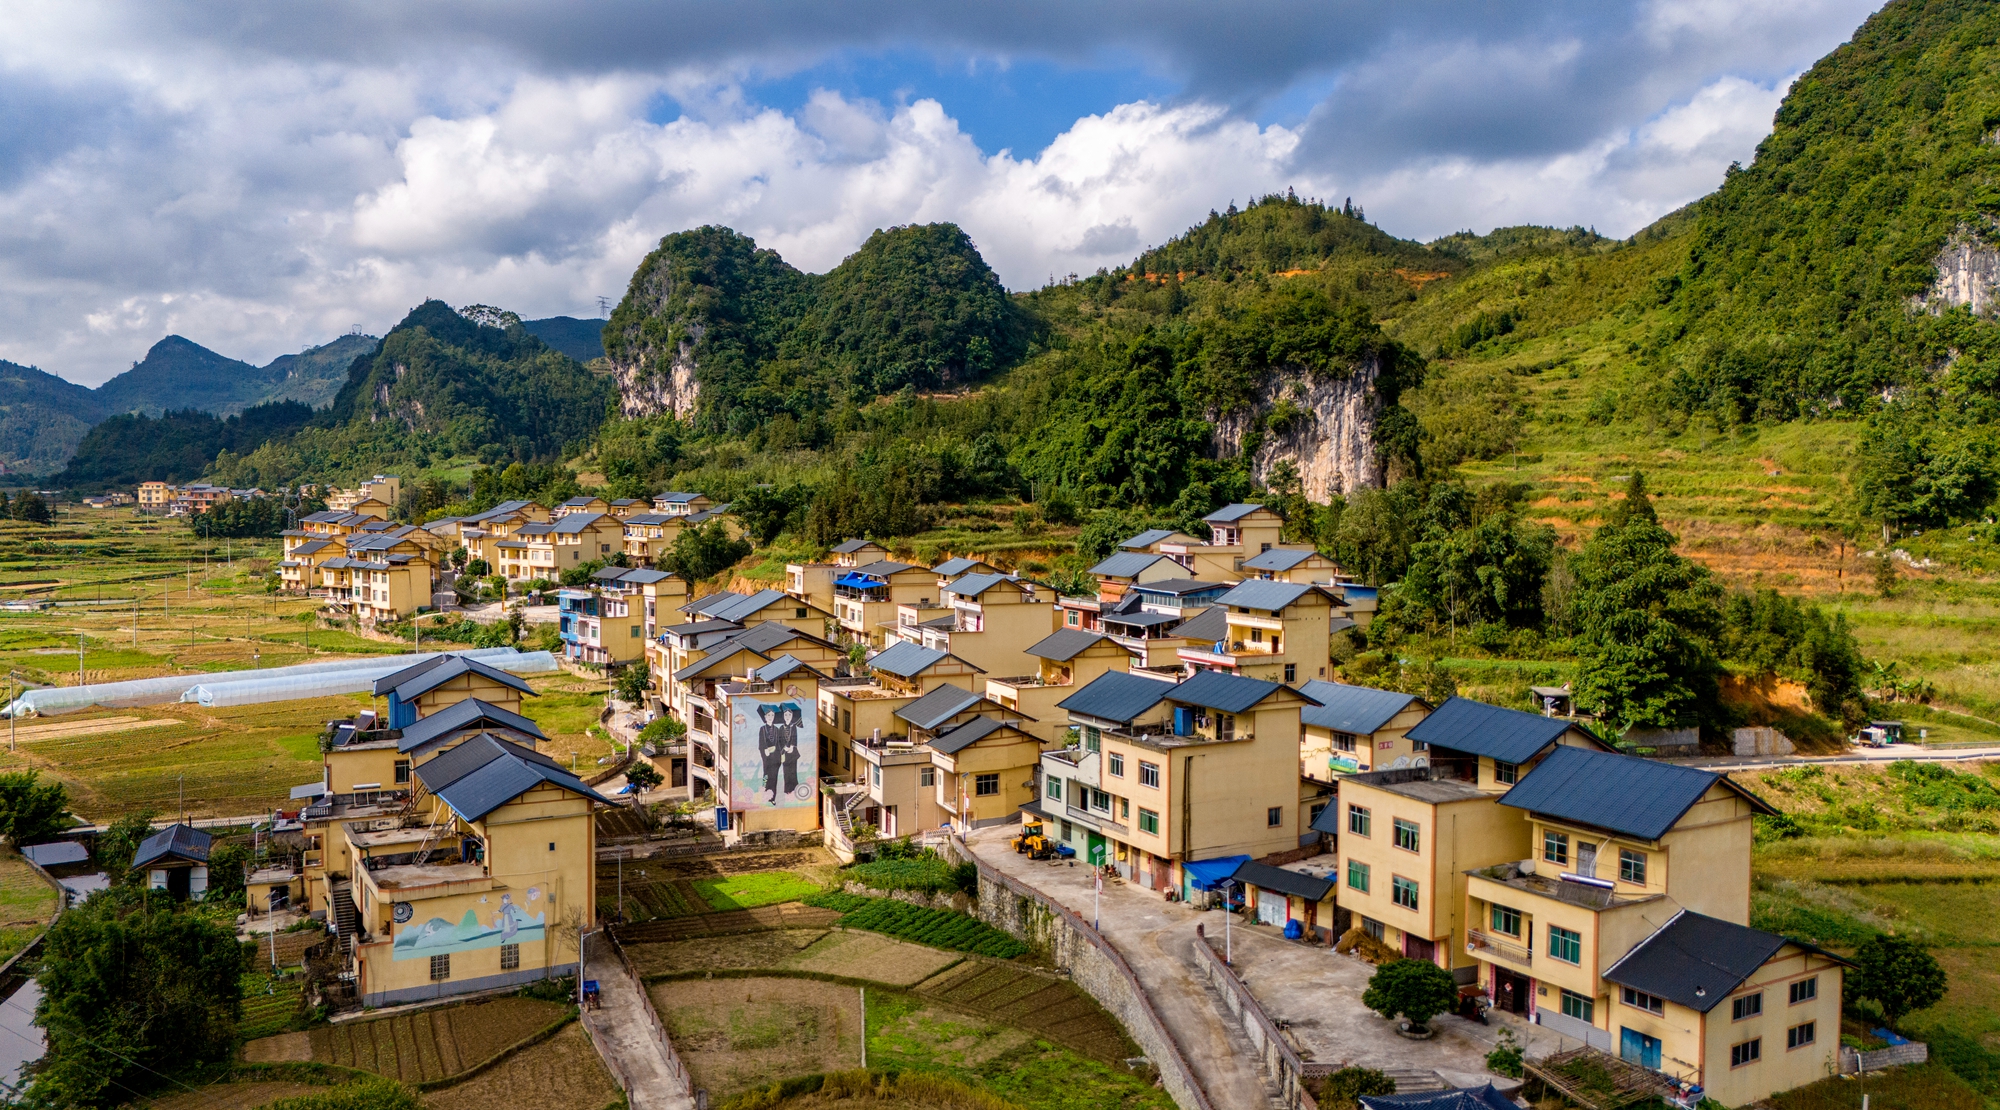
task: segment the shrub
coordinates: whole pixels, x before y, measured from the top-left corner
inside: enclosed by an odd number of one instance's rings
[[[872,862],[856,864],[846,870],[846,874],[867,887],[887,891],[903,890],[930,893],[958,889],[952,866],[933,854],[922,858],[893,858],[884,853],[882,857]]]
[[[1510,1028],[1503,1027],[1500,1033],[1498,1045],[1484,1057],[1488,1069],[1496,1074],[1512,1078],[1521,1078],[1523,1074],[1524,1053],[1523,1048]]]
[[[1326,1110],[1353,1110],[1361,1096],[1393,1095],[1396,1091],[1395,1082],[1379,1070],[1349,1066],[1341,1069],[1323,1078],[1314,1094],[1318,1105]]]
[[[1401,959],[1380,966],[1373,975],[1363,997],[1363,1004],[1390,1020],[1401,1014],[1414,1025],[1421,1026],[1437,1015],[1452,1010],[1457,1000],[1457,987],[1450,971],[1426,960]]]
[[[1927,1008],[1943,998],[1947,984],[1946,974],[1931,953],[1907,937],[1884,934],[1870,938],[1857,949],[1854,956],[1856,970],[1847,980],[1847,991],[1854,997],[1875,1000],[1892,1024],[1911,1012]]]
[[[419,1110],[420,1104],[415,1094],[402,1084],[383,1078],[371,1078],[356,1082],[326,1088],[303,1095],[280,1099],[267,1104],[266,1110]]]

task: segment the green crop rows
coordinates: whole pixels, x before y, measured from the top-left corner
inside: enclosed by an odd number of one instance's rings
[[[936,948],[1011,960],[1028,952],[1028,945],[967,915],[953,911],[926,908],[891,899],[866,898],[837,892],[822,892],[802,899],[806,904],[842,911],[841,925],[877,932]]]

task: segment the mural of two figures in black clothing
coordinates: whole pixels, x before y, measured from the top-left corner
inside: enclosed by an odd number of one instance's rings
[[[795,699],[767,701],[739,696],[732,699],[731,808],[740,812],[755,809],[786,808],[813,804],[818,742],[815,720]]]

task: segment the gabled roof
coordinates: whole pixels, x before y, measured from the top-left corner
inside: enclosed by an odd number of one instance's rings
[[[1190,578],[1176,578],[1147,583],[1137,583],[1131,589],[1144,594],[1159,594],[1169,596],[1180,596],[1210,592],[1219,595],[1228,591],[1231,587],[1230,583],[1209,582]]]
[[[850,569],[849,573],[885,578],[895,574],[911,570],[927,570],[927,568],[891,560],[878,560],[878,561]]]
[[[935,573],[946,578],[953,578],[970,573],[987,564],[980,560],[966,557],[953,557],[930,569]]]
[[[674,577],[671,573],[666,571],[646,568],[635,568],[626,571],[620,580],[623,584],[632,585],[644,585],[656,583]]]
[[[1140,551],[1152,545],[1165,540],[1177,534],[1174,530],[1157,528],[1147,530],[1121,541],[1118,546],[1122,549],[1130,551]]]
[[[554,785],[596,802],[612,804],[550,758],[484,732],[445,753],[412,769],[419,781],[463,819],[475,822],[527,791],[543,784]]]
[[[673,678],[677,683],[717,673],[727,673],[729,664],[738,654],[746,652],[768,663],[768,657],[744,647],[731,640],[726,640],[712,648],[704,657],[689,664],[674,672]]]
[[[512,515],[535,506],[535,502],[524,500],[510,500],[501,502],[485,512],[475,514],[464,519],[471,522],[483,522],[497,518]]]
[[[985,700],[983,695],[969,692],[947,683],[896,710],[894,715],[907,721],[916,728],[933,729],[953,716]]]
[[[1302,723],[1335,731],[1363,735],[1372,734],[1414,702],[1421,700],[1414,695],[1312,679],[1301,686],[1302,692],[1322,704],[1302,711]]]
[[[802,670],[808,672],[817,678],[825,678],[824,673],[789,654],[783,654],[753,672],[755,679],[760,682],[775,682],[782,678]]]
[[[1263,504],[1253,503],[1238,503],[1225,506],[1203,517],[1204,521],[1212,523],[1231,523],[1264,508]]]
[[[1135,577],[1159,561],[1170,561],[1166,556],[1139,551],[1122,551],[1112,555],[1089,569],[1088,573],[1099,577],[1128,578]]]
[[[888,550],[884,546],[874,541],[862,539],[851,539],[833,547],[831,551],[837,554],[852,554],[871,546],[881,550]]]
[[[1570,721],[1498,707],[1460,697],[1452,697],[1407,733],[1411,740],[1516,764],[1527,762],[1552,745],[1571,728],[1590,734]]]
[[[1227,610],[1219,606],[1210,606],[1191,616],[1187,617],[1172,630],[1172,634],[1194,641],[1206,642],[1222,640],[1228,635]]]
[[[1774,814],[1778,811],[1718,773],[1618,753],[1563,746],[1554,750],[1500,799],[1501,804],[1646,840],[1658,840],[1713,786],[1720,782],[1746,799],[1758,813]]]
[[[1127,724],[1140,716],[1171,694],[1177,688],[1164,682],[1124,672],[1110,671],[1098,677],[1058,703],[1056,707],[1074,714]]]
[[[789,602],[795,605],[804,604],[782,591],[774,589],[765,589],[750,595],[735,595],[734,599],[705,609],[705,615],[717,619],[740,621],[771,605],[781,602]]]
[[[733,646],[738,646],[762,653],[799,639],[827,646],[834,646],[822,638],[805,633],[778,622],[762,622],[729,636],[726,641]]]
[[[1788,943],[1837,960],[1841,959],[1816,946],[1684,909],[1603,972],[1602,978],[1704,1013],[1710,1012]]]
[[[639,526],[663,524],[682,519],[681,515],[654,513],[639,513],[624,517],[624,523],[628,526]]]
[[[50,867],[86,862],[89,858],[88,850],[80,843],[73,841],[59,841],[23,847],[21,851],[24,856],[39,866]]]
[[[1359,1101],[1362,1110],[1517,1110],[1516,1103],[1502,1094],[1490,1082],[1480,1088],[1460,1088],[1384,1096],[1360,1096]]]
[[[1319,902],[1326,898],[1335,885],[1330,880],[1257,862],[1253,860],[1242,863],[1231,877],[1237,882],[1254,885],[1262,889],[1305,898],[1308,902]]]
[[[565,500],[560,503],[561,507],[582,507],[586,506],[599,499],[589,496],[577,496]]]
[[[1275,547],[1243,562],[1243,569],[1276,572],[1288,571],[1311,559],[1317,552],[1311,549],[1295,549]]]
[[[1170,689],[1167,695],[1171,700],[1233,714],[1244,712],[1281,690],[1288,689],[1281,683],[1254,679],[1217,671],[1201,671]]]
[[[679,607],[679,611],[686,614],[708,617],[713,616],[715,610],[732,604],[748,596],[730,591],[723,591],[694,598]]]
[[[909,678],[919,674],[947,657],[957,658],[944,651],[925,648],[907,641],[899,641],[868,660],[867,664],[871,669],[881,671],[904,678]]]
[[[686,515],[685,520],[691,524],[699,524],[716,519],[728,513],[734,503],[724,503],[701,511]]]
[[[468,698],[420,719],[401,731],[396,747],[399,753],[418,751],[458,733],[471,729],[490,728],[507,728],[544,742],[547,738],[533,720],[475,698]]]
[[[195,863],[205,863],[209,858],[212,842],[211,834],[183,823],[176,823],[147,837],[137,849],[131,866],[136,869],[165,858],[171,857]]]
[[[1218,605],[1274,612],[1292,604],[1305,595],[1314,591],[1316,587],[1310,584],[1299,584],[1267,580],[1246,580],[1216,599]]]
[[[1009,583],[1014,584],[1017,589],[1024,589],[1017,580],[1007,575],[992,573],[974,573],[965,575],[943,587],[943,592],[965,597],[976,597],[997,586]]]
[[[1104,613],[1101,619],[1108,624],[1117,624],[1138,627],[1150,627],[1181,622],[1186,618],[1179,614],[1171,614],[1142,610],[1126,612],[1118,611]],[[1218,628],[1215,634],[1208,639],[1220,639],[1226,632],[1226,620]]]
[[[975,717],[932,739],[929,746],[934,750],[949,754],[954,754],[1004,729],[1013,727],[1012,723],[997,718],[981,715]]]
[[[460,655],[453,654],[426,661],[377,680],[372,692],[379,695],[393,691],[400,700],[410,701],[454,679],[469,674],[475,674],[510,687],[530,696],[536,696],[537,692],[525,681],[513,675]]]
[[[551,530],[557,533],[572,534],[587,531],[603,520],[612,519],[616,524],[615,518],[608,518],[608,514],[588,512],[576,512],[569,514],[554,522]]]
[[[324,539],[314,539],[296,546],[291,550],[294,556],[312,554],[334,545],[332,541]]]
[[[672,625],[661,629],[661,633],[668,633],[684,637],[692,635],[697,636],[710,633],[729,633],[742,629],[736,622],[723,620],[699,620]]]
[[[1078,629],[1061,629],[1025,649],[1028,655],[1057,662],[1066,662],[1106,639],[1103,635]]]

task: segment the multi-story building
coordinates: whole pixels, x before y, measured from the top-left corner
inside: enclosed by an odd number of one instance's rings
[[[834,580],[845,571],[864,565],[886,560],[890,553],[884,546],[867,540],[849,540],[831,549],[829,563],[787,564],[786,591],[829,611],[836,608]]]
[[[569,498],[557,505],[552,514],[552,519],[558,520],[574,514],[610,514],[611,504],[601,497],[586,495]]]
[[[978,692],[981,678],[978,668],[951,655],[899,641],[868,659],[864,673],[835,676],[821,684],[818,709],[819,733],[826,748],[829,771],[836,763],[843,772],[853,773],[856,744],[880,749],[887,743],[908,737],[907,727],[895,715],[897,710],[943,685],[952,684]]]
[[[205,513],[218,504],[236,500],[236,494],[228,488],[204,483],[193,483],[175,490],[168,508],[169,514],[178,516],[193,515]]]
[[[328,492],[326,503],[329,510],[344,513],[363,511],[357,508],[364,502],[373,501],[393,512],[393,506],[400,500],[401,482],[399,476],[378,474],[352,489],[333,489]],[[388,518],[385,512],[381,518]]]
[[[316,563],[324,598],[329,608],[357,619],[364,626],[403,620],[430,606],[436,570],[425,553],[368,553],[361,555],[336,555]]]
[[[653,511],[657,513],[683,517],[700,514],[715,507],[711,499],[700,493],[680,491],[670,491],[656,495],[651,499]]]
[[[1202,541],[1197,537],[1169,529],[1149,529],[1119,542],[1119,550],[1159,554],[1163,545],[1170,543],[1178,545],[1199,545]]]
[[[1302,711],[1301,777],[1330,784],[1343,775],[1412,765],[1417,743],[1408,739],[1407,732],[1430,713],[1432,707],[1417,695],[1317,680],[1302,684],[1301,691],[1321,704]]]
[[[1338,564],[1311,548],[1274,547],[1243,560],[1242,571],[1246,577],[1276,581],[1330,586],[1337,585],[1343,576]]]
[[[564,657],[576,662],[608,666],[621,666],[644,658],[645,650],[643,600],[635,590],[629,593],[612,585],[558,589],[558,626]]]
[[[468,552],[468,560],[481,560],[487,564],[489,574],[499,574],[500,555],[491,545],[509,537],[519,526],[536,522],[546,523],[550,515],[547,509],[532,501],[511,500],[503,502],[484,512],[456,519],[451,533]]]
[[[1192,642],[1178,650],[1178,658],[1191,670],[1222,670],[1252,678],[1289,683],[1325,679],[1330,661],[1329,652],[1333,599],[1317,585],[1254,580],[1243,582],[1214,599],[1214,605],[1223,612],[1227,628],[1225,635],[1210,643]]]
[[[1212,533],[1208,541],[1193,543],[1162,540],[1158,545],[1160,552],[1181,563],[1188,574],[1197,579],[1233,582],[1248,576],[1243,568],[1245,560],[1281,545],[1283,521],[1276,512],[1257,503],[1227,505],[1203,517]]]
[[[143,511],[151,513],[166,513],[173,500],[177,488],[168,483],[159,481],[147,481],[137,486],[136,497],[138,507]]]
[[[1090,568],[1089,572],[1098,582],[1096,594],[1090,597],[1063,597],[1057,601],[1063,627],[1089,632],[1101,632],[1100,615],[1107,611],[1120,611],[1120,605],[1137,583],[1185,578],[1185,569],[1178,563],[1162,555],[1140,551],[1129,551],[1114,554]]]
[[[385,721],[389,728],[405,729],[423,719],[466,700],[475,699],[487,706],[519,714],[523,697],[538,696],[529,684],[518,677],[460,654],[444,653],[378,679],[373,685],[373,695],[387,698]]]
[[[927,567],[883,560],[841,571],[833,580],[834,612],[838,634],[846,641],[882,648],[895,638],[892,634],[898,625],[898,612],[901,605],[934,606],[939,596],[936,577]]]
[[[1077,731],[1076,745],[1041,755],[1039,799],[1022,807],[1024,813],[1040,817],[1051,837],[1073,845],[1090,864],[1114,864],[1125,878],[1155,890],[1192,890],[1190,863],[1259,857],[1298,848],[1302,832],[1298,762],[1301,709],[1313,703],[1285,685],[1216,672],[1202,672],[1177,685],[1131,673],[1109,672],[1058,703]]]
[[[745,835],[786,830],[803,831],[817,828],[820,816],[820,746],[816,739],[813,713],[821,685],[829,676],[788,654],[766,661],[756,653],[723,647],[693,666],[697,671],[684,679],[695,684],[689,699],[695,716],[689,728],[691,780],[701,782],[715,798],[718,830],[733,844]]]
[[[651,566],[671,551],[675,541],[685,526],[685,517],[659,513],[634,513],[623,517],[624,551],[630,561],[643,566]]]
[[[1106,672],[1130,670],[1131,655],[1123,646],[1100,634],[1064,628],[1029,646],[1024,654],[1037,666],[1033,673],[1001,677],[985,676],[985,695],[1008,712],[1028,718],[1020,727],[1048,743],[1061,742],[1069,731],[1068,715],[1057,708],[1059,702]]]
[[[1007,575],[977,572],[940,585],[937,606],[899,605],[894,636],[926,648],[945,651],[985,669],[1015,668],[1027,661],[1026,648],[1047,637],[1054,627],[1052,607],[1032,583]]]
[[[765,589],[751,595],[725,591],[701,596],[685,603],[680,608],[682,613],[697,620],[723,620],[745,627],[769,621],[780,622],[800,631],[826,636],[833,620],[832,614],[808,601],[779,590]]]

